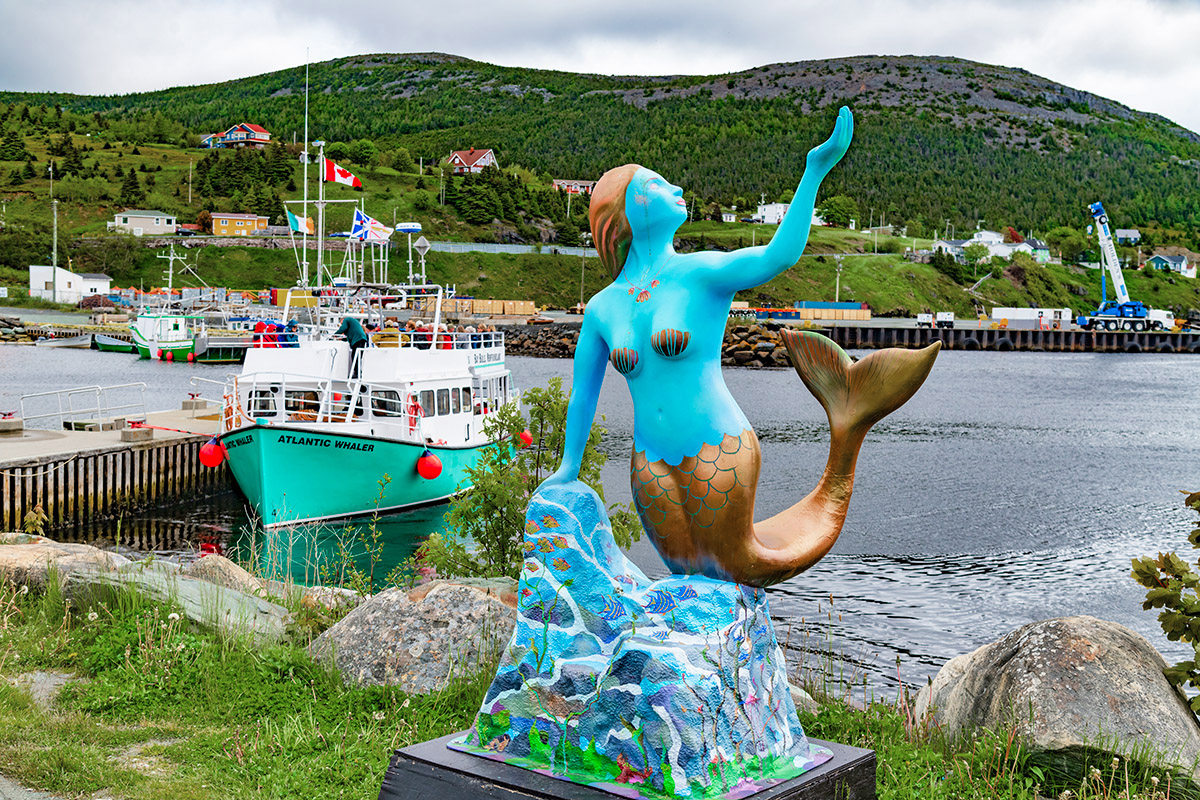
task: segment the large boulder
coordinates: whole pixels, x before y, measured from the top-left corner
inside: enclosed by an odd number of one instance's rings
[[[35,587],[44,587],[53,574],[68,597],[86,602],[100,590],[118,589],[135,591],[158,602],[175,604],[191,621],[235,635],[246,635],[259,641],[276,641],[285,636],[292,617],[287,609],[253,594],[182,574],[177,564],[151,559],[134,562],[122,556],[87,545],[56,542],[45,537],[20,534],[2,534],[0,538],[0,580]]]
[[[1019,628],[995,642],[949,661],[917,696],[916,711],[919,719],[929,715],[950,736],[966,734],[977,728],[1006,729],[1012,726],[1033,752],[1034,760],[1068,780],[1078,779],[1091,766],[1104,767],[1112,755],[1176,767],[1175,771],[1191,778],[1193,786],[1200,786],[1200,726],[1181,692],[1167,682],[1162,672],[1166,665],[1159,653],[1140,635],[1116,623],[1083,615],[1039,621]]]
[[[347,682],[363,685],[397,685],[409,693],[425,693],[445,688],[453,677],[495,658],[511,637],[516,615],[515,582],[508,578],[489,581],[436,581],[409,591],[392,588],[368,599],[313,641],[310,650],[315,659],[333,663]]]
[[[183,568],[181,574],[221,586],[249,594],[260,594],[264,587],[264,582],[224,556],[212,554],[197,559]]]
[[[0,533],[0,581],[8,581],[16,585],[28,585],[35,588],[44,586],[50,573],[66,574],[81,570],[112,570],[130,564],[128,558],[83,544],[59,543],[45,537],[19,533]]]

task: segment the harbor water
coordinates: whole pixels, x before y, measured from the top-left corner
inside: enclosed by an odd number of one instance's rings
[[[860,456],[854,497],[843,533],[833,551],[813,569],[770,590],[781,639],[809,647],[826,640],[883,692],[893,690],[898,672],[906,684],[922,683],[948,659],[984,644],[1029,621],[1070,614],[1090,614],[1127,625],[1150,639],[1170,661],[1186,656],[1186,649],[1164,640],[1153,612],[1141,610],[1142,589],[1129,577],[1130,559],[1172,549],[1190,557],[1186,537],[1195,514],[1182,508],[1180,490],[1200,490],[1197,361],[1190,355],[945,352],[917,396],[871,431]],[[299,580],[320,580],[363,525],[264,533],[253,531],[236,496],[185,503],[68,534],[171,555],[213,546]],[[799,500],[813,488],[823,468],[829,441],[824,413],[791,370],[725,369],[726,382],[758,432],[764,454],[756,517],[764,518]],[[99,352],[4,346],[0,351],[0,411],[17,410],[20,394],[81,385],[146,381],[148,410],[179,408],[193,374],[219,381],[229,366],[176,365]],[[622,378],[610,368],[598,406],[607,430],[604,480],[609,502],[630,500],[627,470],[632,441],[632,408]],[[375,570],[377,581],[441,524],[444,506],[379,520],[384,549]],[[557,375],[570,387],[570,361],[508,357],[518,387],[541,385]],[[667,574],[653,548],[643,539],[630,554],[652,577]],[[332,476],[313,476],[314,488]]]

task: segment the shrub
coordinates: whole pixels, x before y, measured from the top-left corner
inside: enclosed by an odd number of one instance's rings
[[[1161,608],[1158,619],[1167,638],[1172,641],[1182,641],[1192,647],[1194,657],[1180,662],[1164,670],[1164,674],[1173,685],[1200,688],[1200,591],[1200,577],[1190,564],[1172,552],[1158,554],[1156,558],[1133,559],[1131,577],[1148,590],[1143,609]],[[1200,492],[1187,494],[1184,504],[1200,513]],[[1187,538],[1194,549],[1200,549],[1200,527],[1195,527]],[[1193,695],[1189,702],[1193,711],[1200,714],[1200,696]]]
[[[562,378],[552,378],[546,388],[530,388],[521,395],[527,417],[513,404],[507,404],[485,418],[484,429],[488,436],[499,443],[485,449],[467,473],[473,488],[452,501],[444,534],[434,534],[421,548],[414,560],[435,568],[443,576],[483,577],[502,576],[518,577],[523,561],[522,545],[525,511],[536,488],[559,466],[565,442],[565,424],[568,398],[562,389]],[[604,429],[594,423],[580,464],[579,479],[594,489],[603,501],[601,469],[607,458],[599,448]],[[619,546],[627,547],[640,536],[640,524],[629,506],[613,505],[610,512],[614,536]],[[519,446],[521,432],[529,429],[533,443],[527,447]]]

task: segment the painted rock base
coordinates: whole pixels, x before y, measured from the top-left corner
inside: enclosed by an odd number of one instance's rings
[[[604,800],[612,795],[598,788],[564,782],[545,774],[447,749],[448,742],[463,735],[457,734],[397,750],[393,755],[380,792],[380,800],[479,800],[545,800],[552,798],[567,800]],[[798,778],[774,785],[753,796],[753,800],[876,800],[876,759],[873,751],[810,739],[810,744],[832,752],[833,758]]]
[[[786,662],[775,635],[764,590],[697,575],[674,575],[652,582],[615,546],[605,508],[593,491],[579,482],[540,489],[527,511],[516,626],[471,730],[450,747],[574,783],[592,786],[629,798],[741,798],[794,778],[830,759],[830,751],[807,742],[787,684]]]

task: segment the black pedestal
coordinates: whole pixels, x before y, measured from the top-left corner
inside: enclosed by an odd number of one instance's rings
[[[395,751],[381,787],[380,800],[558,800],[613,800],[616,796],[605,791],[540,774],[526,769],[448,749],[445,744],[460,734],[454,734]],[[809,740],[834,752],[832,759],[797,778],[774,786],[751,796],[750,800],[876,800],[876,760],[874,751],[815,740]]]

